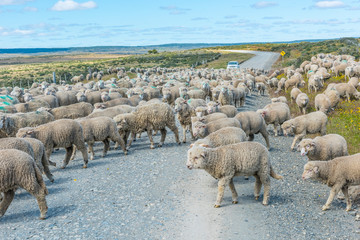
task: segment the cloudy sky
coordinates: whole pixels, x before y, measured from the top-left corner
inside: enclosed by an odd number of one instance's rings
[[[304,0],[275,0],[271,1],[235,0],[220,1],[216,0],[152,0],[138,0],[134,1],[124,0],[95,0],[91,1],[77,0],[0,0],[0,48],[59,47],[119,45],[148,45],[170,43],[224,43],[285,41],[307,39],[323,39],[345,37],[360,37],[360,0],[332,0],[326,1]]]

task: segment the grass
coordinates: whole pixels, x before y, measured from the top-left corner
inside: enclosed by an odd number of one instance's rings
[[[334,133],[338,134],[342,136],[347,140],[349,153],[350,154],[360,153],[360,101],[351,101],[350,103],[346,100],[341,100],[336,109],[329,114],[328,117],[327,134]],[[292,118],[301,115],[300,111],[298,107],[295,102],[293,103],[290,102],[290,95],[291,89],[285,92],[276,93],[274,89],[270,89],[269,93],[271,97],[285,96],[287,98],[291,113]],[[309,106],[311,106],[307,109],[307,113],[316,111],[314,104],[314,100],[318,93],[308,93],[307,86],[308,80],[304,74],[304,79],[306,83],[304,88],[300,88],[300,90],[308,95],[309,99]],[[335,83],[346,82],[343,75],[338,77],[332,77],[325,81],[323,91],[331,83]],[[320,134],[316,134],[314,135],[310,135],[306,136],[312,138]],[[285,76],[279,76],[280,78]]]
[[[206,64],[201,65],[196,68],[213,68],[215,69],[226,68],[229,61],[237,61],[240,63],[241,63],[249,59],[254,56],[253,54],[241,53],[234,53],[221,51],[221,56],[217,59],[213,61]]]

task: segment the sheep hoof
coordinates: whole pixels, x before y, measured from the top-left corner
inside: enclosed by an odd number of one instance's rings
[[[124,155],[127,155],[129,153],[126,151],[124,151]]]
[[[62,166],[59,168],[64,169],[65,169],[66,166]]]
[[[243,178],[246,180],[249,180],[249,177],[247,176]]]
[[[266,202],[261,203],[265,206],[268,206],[268,203]]]
[[[154,149],[156,148],[152,145],[151,144],[150,149]]]
[[[353,209],[351,208],[346,208],[346,212],[353,211]]]
[[[255,196],[255,200],[258,200],[259,198],[259,196]]]
[[[158,144],[158,147],[162,147],[163,144]]]
[[[325,211],[329,209],[329,206],[328,208],[325,204],[322,208],[322,211]]]
[[[50,180],[49,178],[50,182],[52,182],[53,184],[54,180],[52,177]]]
[[[186,140],[183,140],[182,143],[186,143]]]
[[[39,220],[45,220],[46,218],[46,216],[41,216],[40,215]]]
[[[238,204],[238,201],[236,200],[231,202],[233,203],[231,204]]]
[[[216,204],[215,203],[214,208],[220,208],[220,205]]]
[[[83,168],[87,168],[87,165],[84,165]]]

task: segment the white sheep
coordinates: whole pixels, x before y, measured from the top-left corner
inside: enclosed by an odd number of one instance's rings
[[[306,93],[302,93],[298,94],[298,95],[296,99],[296,104],[298,105],[300,112],[303,112],[301,113],[306,114],[306,110],[308,106],[309,102],[309,98]]]

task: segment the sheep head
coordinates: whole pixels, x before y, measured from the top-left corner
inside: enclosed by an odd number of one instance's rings
[[[199,145],[201,146],[195,146],[189,149],[187,153],[187,162],[186,164],[188,169],[190,170],[194,168],[198,169],[202,169],[206,168],[207,163],[207,159],[208,153],[207,154],[208,149],[206,147]]]
[[[308,162],[304,167],[304,171],[302,175],[302,179],[304,180],[309,179],[317,179],[319,174],[319,167],[314,165],[314,163],[310,162]]]
[[[281,127],[283,131],[285,136],[290,135],[292,135],[294,132],[295,127],[294,122],[293,124],[291,120],[287,120],[289,121],[285,121],[282,125]]]
[[[315,142],[311,139],[303,139],[298,145],[296,150],[301,152],[301,156],[304,156],[308,154],[308,153],[312,153],[315,149]]]

